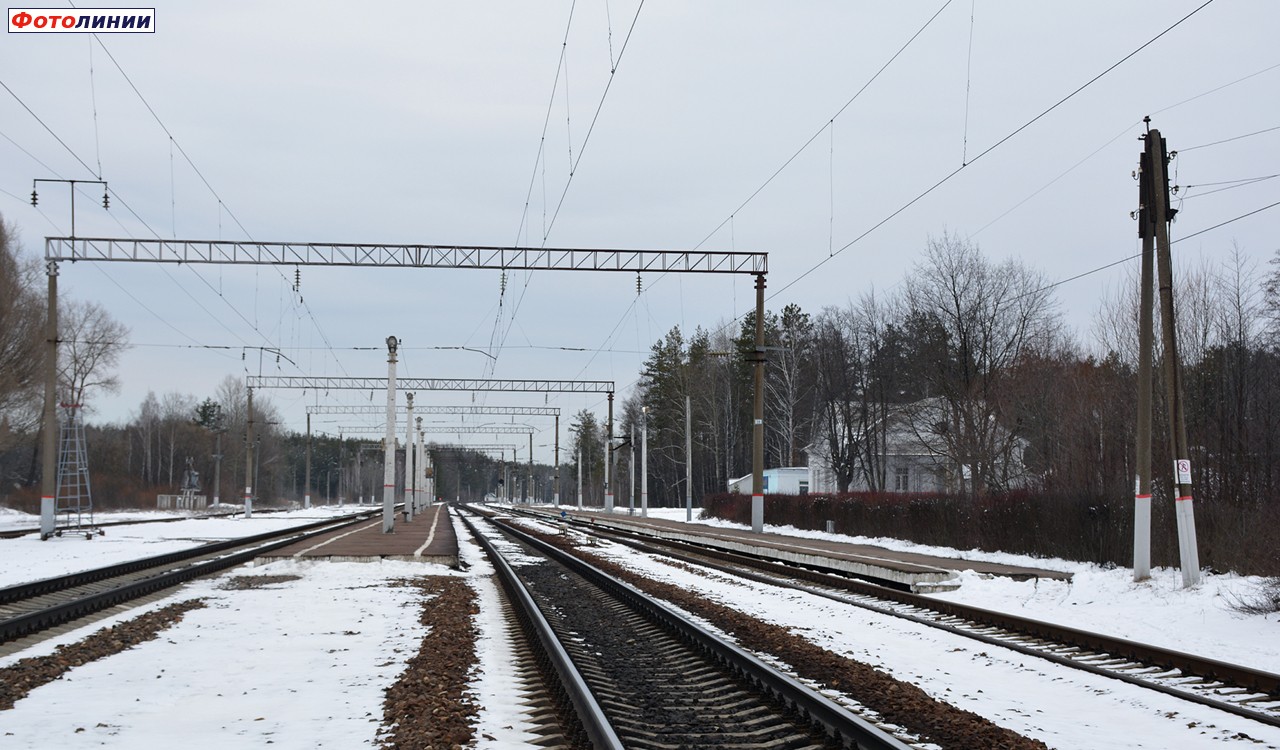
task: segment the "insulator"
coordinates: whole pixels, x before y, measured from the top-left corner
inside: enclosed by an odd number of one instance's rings
[[[32,206],[38,206],[38,197],[37,192],[33,189],[31,196],[31,202]]]
[[[108,193],[104,189],[104,192],[102,204],[104,209],[109,209],[109,197]]]

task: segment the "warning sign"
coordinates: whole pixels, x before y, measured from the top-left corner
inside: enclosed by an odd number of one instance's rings
[[[1188,485],[1191,484],[1191,461],[1183,459],[1175,461],[1176,484]]]

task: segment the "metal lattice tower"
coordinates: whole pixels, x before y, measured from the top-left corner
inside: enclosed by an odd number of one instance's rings
[[[60,426],[60,447],[58,457],[56,487],[56,513],[60,518],[60,526],[79,530],[87,530],[93,526],[92,500],[86,442],[83,422],[79,417],[81,404],[62,403],[65,417]]]

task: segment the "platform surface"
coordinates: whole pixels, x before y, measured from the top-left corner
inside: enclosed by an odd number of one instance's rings
[[[628,514],[606,514],[602,512],[568,513],[574,519],[599,525],[638,530],[655,536],[802,564],[812,564],[909,585],[917,592],[945,590],[958,586],[958,572],[971,569],[983,575],[1010,577],[1019,580],[1042,579],[1070,580],[1071,574],[1046,569],[891,550],[871,545],[784,535],[773,533],[757,534],[748,530],[731,529]]]
[[[458,561],[458,544],[451,517],[446,504],[438,504],[429,507],[410,522],[405,521],[403,512],[397,514],[393,532],[383,534],[381,517],[264,554],[258,558],[264,561],[293,558],[302,559],[344,561],[374,561],[386,559],[425,562],[456,566]]]

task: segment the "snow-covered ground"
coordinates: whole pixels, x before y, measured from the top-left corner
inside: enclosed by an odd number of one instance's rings
[[[842,536],[787,527],[768,527],[768,531],[793,536],[875,545],[888,549],[1041,568],[1072,573],[1072,582],[1047,580],[1018,582],[1007,578],[985,577],[969,570],[961,574],[962,584],[956,591],[932,595],[939,598],[1135,640],[1280,673],[1280,615],[1246,615],[1235,610],[1234,604],[1253,597],[1265,582],[1257,576],[1219,575],[1204,572],[1202,584],[1192,589],[1183,589],[1179,570],[1156,567],[1148,581],[1134,583],[1131,568],[1106,569],[1094,564],[1019,555],[937,547],[884,538]],[[683,521],[685,509],[650,509],[651,517]],[[731,528],[747,528],[715,519],[695,522]]]
[[[169,522],[105,527],[102,535],[88,539],[71,533],[41,541],[38,534],[29,534],[13,539],[0,539],[0,587],[96,568],[143,557],[192,548],[210,542],[255,535],[359,511],[358,506],[340,506],[332,505],[270,514],[258,513],[248,520],[241,517],[198,518],[180,512],[140,511],[95,514],[97,522],[175,518],[185,519]],[[37,528],[39,524],[38,516],[9,511],[0,516],[0,530]]]
[[[460,528],[461,557],[471,566],[464,574],[432,565],[395,562],[372,563],[276,562],[194,582],[149,609],[196,596],[210,601],[153,641],[75,670],[0,713],[0,748],[148,747],[181,744],[187,749],[265,746],[291,748],[375,746],[383,689],[393,681],[422,635],[415,589],[386,584],[414,574],[465,575],[478,592],[480,663],[472,683],[483,709],[476,747],[496,749],[528,747],[529,736],[511,700],[511,656],[486,561]],[[703,577],[616,545],[603,545],[595,550],[656,579],[667,580],[806,634],[825,647],[879,666],[943,699],[1059,748],[1280,747],[1280,731],[1146,691],[815,597],[712,574]],[[1011,561],[1072,571],[1074,583],[1019,582],[965,575],[964,586],[947,597],[1160,643],[1280,672],[1278,618],[1237,614],[1228,604],[1259,582],[1210,574],[1198,589],[1183,591],[1175,571],[1158,571],[1152,582],[1134,585],[1126,572],[1064,561],[1002,556]],[[250,534],[326,512],[312,511],[230,520],[196,520],[109,529],[107,537],[0,540],[0,570],[9,584],[217,539]],[[0,660],[0,668],[74,640],[137,611],[88,626]],[[250,591],[219,588],[227,575],[300,575],[301,579]],[[684,510],[653,510],[651,515],[682,519]],[[893,541],[858,539],[897,548],[922,548]],[[824,535],[787,529],[769,529],[808,536]],[[931,550],[979,558],[980,553]]]

